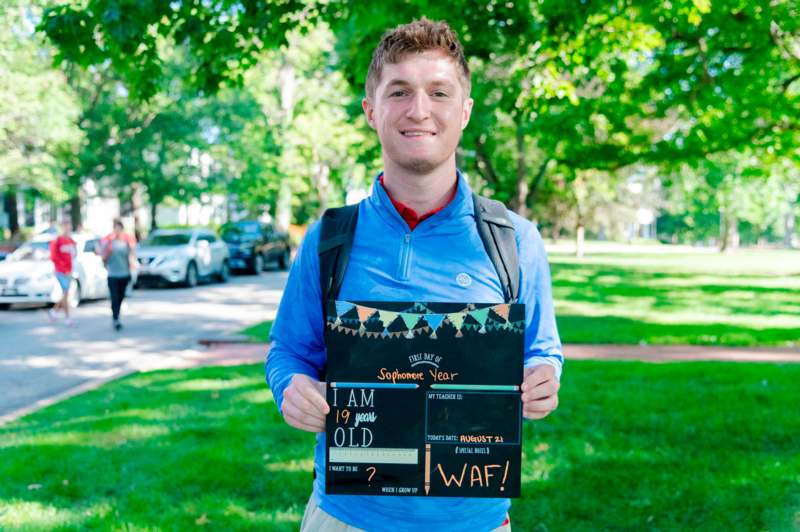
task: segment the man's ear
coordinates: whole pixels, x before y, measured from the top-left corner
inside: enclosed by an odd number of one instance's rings
[[[469,121],[474,102],[473,99],[468,97],[464,100],[463,104],[462,115],[462,123],[461,130],[465,129]]]
[[[375,130],[374,115],[374,108],[372,104],[369,99],[366,97],[362,99],[362,108],[364,111],[367,120],[370,126]]]

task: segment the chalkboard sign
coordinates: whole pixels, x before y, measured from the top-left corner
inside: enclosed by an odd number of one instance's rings
[[[326,306],[327,383],[326,394],[331,411],[326,420],[326,494],[482,497],[519,497],[520,483],[522,417],[519,385],[523,377],[524,304],[507,304],[329,301]]]

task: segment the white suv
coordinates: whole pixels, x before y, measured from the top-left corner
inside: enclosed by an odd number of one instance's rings
[[[137,258],[139,265],[137,281],[139,285],[154,281],[193,287],[202,279],[212,278],[225,283],[230,275],[228,246],[211,230],[204,228],[193,229],[155,230],[137,246]]]

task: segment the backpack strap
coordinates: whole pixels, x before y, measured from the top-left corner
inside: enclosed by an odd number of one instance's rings
[[[489,199],[473,193],[473,201],[477,228],[487,253],[497,271],[507,303],[514,303],[518,301],[520,280],[519,269],[518,252],[514,228],[505,207],[501,202]]]
[[[342,285],[354,238],[358,214],[358,204],[326,209],[321,220],[321,226],[318,247],[320,282],[322,296],[323,316],[325,316],[325,308],[329,300],[335,300],[338,295]]]
[[[506,302],[517,302],[519,295],[519,262],[514,228],[504,204],[472,193],[477,228],[485,249],[498,274]],[[354,238],[358,214],[358,204],[326,209],[322,217],[318,248],[323,312],[324,316],[327,301],[336,299],[341,289]]]

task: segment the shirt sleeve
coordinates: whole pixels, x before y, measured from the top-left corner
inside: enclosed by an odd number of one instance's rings
[[[270,335],[271,345],[265,364],[266,378],[280,411],[282,404],[284,391],[295,374],[303,374],[317,380],[323,379],[326,357],[326,351],[324,343],[324,322],[322,313],[321,290],[319,284],[319,262],[317,254],[317,243],[319,236],[319,224],[317,221],[308,231],[291,267],[288,279]]]
[[[521,279],[520,284],[520,301],[526,305],[525,313],[526,319],[524,367],[546,364],[553,366],[556,371],[556,378],[560,381],[564,359],[555,317],[550,271],[542,237],[536,227],[532,225],[524,229],[517,226],[519,239]]]

